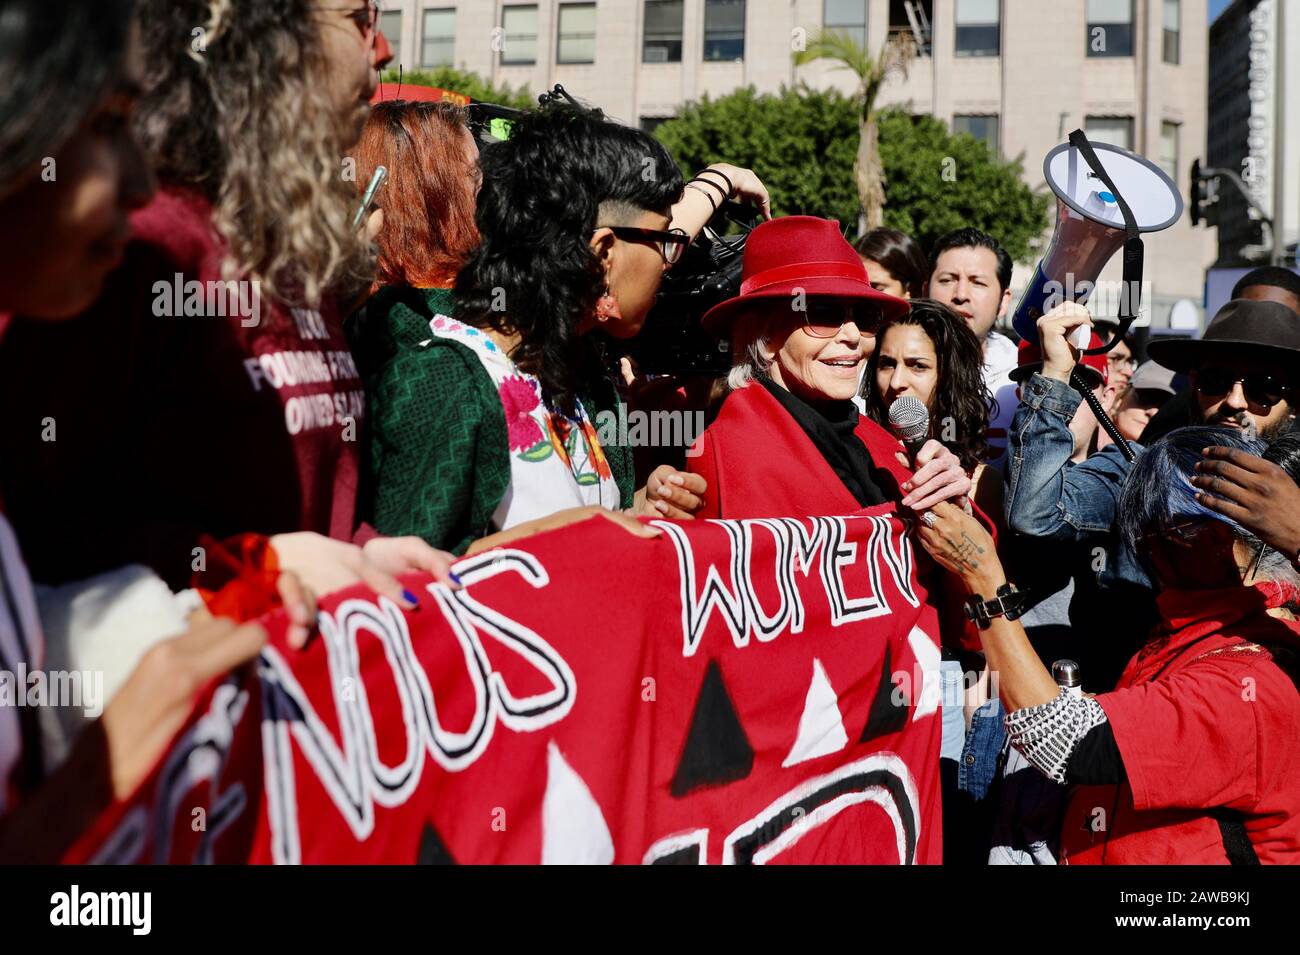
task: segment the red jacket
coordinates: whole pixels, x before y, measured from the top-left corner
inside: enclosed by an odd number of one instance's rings
[[[1128,780],[1120,786],[1084,786],[1074,790],[1062,829],[1062,856],[1071,864],[1224,864],[1228,861],[1216,813],[1227,808],[1241,821],[1261,863],[1300,863],[1300,691],[1265,646],[1300,648],[1296,625],[1266,615],[1266,598],[1253,588],[1236,587],[1223,590],[1162,592],[1157,598],[1164,621],[1149,644],[1129,663],[1115,691],[1097,696],[1112,727]]]
[[[687,455],[686,470],[706,479],[705,505],[696,518],[744,519],[782,516],[845,515],[864,510],[799,425],[762,386],[754,384],[732,392],[724,402],[718,416]],[[974,651],[982,648],[978,629],[966,620],[960,608],[964,591],[959,581],[924,559],[924,552],[917,548],[923,562],[917,568],[930,568],[933,598],[940,612],[942,643]],[[897,501],[904,496],[901,487],[914,473],[895,457],[905,446],[873,420],[861,415],[855,433],[864,443],[874,463],[886,479],[881,489],[888,498]],[[975,514],[992,533],[990,521],[976,509]]]
[[[709,426],[687,459],[686,469],[703,477],[708,483],[704,509],[696,513],[698,518],[752,518],[856,513],[863,508],[793,418],[764,388],[756,384],[732,392],[726,399],[716,420]],[[904,445],[871,419],[861,416],[855,433],[862,439],[876,466],[895,480],[893,485],[880,488],[888,498],[898,500],[903,496],[899,488],[913,473],[896,459],[896,453],[904,450]]]

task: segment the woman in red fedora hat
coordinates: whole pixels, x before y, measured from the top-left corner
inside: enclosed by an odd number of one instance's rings
[[[728,377],[729,391],[717,416],[688,455],[687,469],[705,479],[708,489],[697,517],[724,519],[848,514],[887,502],[899,502],[929,520],[926,510],[947,499],[967,506],[970,483],[958,457],[937,441],[928,440],[916,455],[914,472],[901,441],[858,411],[854,400],[881,321],[906,314],[908,302],[873,289],[865,267],[834,221],[794,215],[760,224],[750,235],[745,251],[740,294],[707,312],[702,323],[713,335],[731,339],[733,366]],[[963,619],[958,589],[941,581],[932,598],[940,615],[940,643],[978,651],[979,633]]]
[[[918,451],[914,474],[901,442],[879,425],[859,413],[853,399],[875,342],[874,331],[882,320],[906,314],[908,302],[873,289],[864,264],[832,220],[793,215],[758,225],[747,241],[740,294],[711,309],[702,320],[707,331],[732,341],[733,366],[728,377],[730,393],[687,464],[689,470],[704,477],[710,490],[700,517],[742,518],[845,513],[893,500],[921,512],[944,499],[963,499],[971,484],[956,455],[931,439]]]

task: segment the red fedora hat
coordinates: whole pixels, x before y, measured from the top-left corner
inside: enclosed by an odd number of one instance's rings
[[[871,286],[866,268],[858,254],[841,233],[837,222],[810,216],[788,216],[763,222],[750,233],[745,246],[739,294],[711,308],[702,319],[703,329],[720,339],[729,338],[734,319],[754,300],[791,297],[801,292],[806,296],[854,299],[875,303],[887,319],[907,314],[910,306],[907,301],[878,291]]]

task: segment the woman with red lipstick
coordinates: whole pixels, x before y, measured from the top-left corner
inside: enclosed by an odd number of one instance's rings
[[[405,606],[412,605],[393,575],[409,570],[445,571],[446,558],[421,541],[357,533],[356,504],[365,404],[363,386],[345,339],[337,303],[369,287],[374,271],[370,245],[352,226],[358,199],[344,155],[361,134],[376,81],[377,4],[332,0],[141,0],[145,72],[135,126],[161,183],[157,197],[133,214],[125,260],[94,305],[60,326],[15,318],[7,346],[0,350],[0,392],[12,413],[0,428],[0,454],[17,465],[5,474],[3,487],[35,578],[58,585],[129,564],[145,564],[175,590],[184,589],[204,562],[205,541],[252,532],[269,535],[281,567],[294,568],[321,593],[361,580]],[[57,367],[33,369],[26,355],[59,354]],[[57,441],[42,441],[37,422],[55,421]]]
[[[702,320],[712,335],[731,338],[733,365],[728,380],[731,390],[716,421],[703,433],[699,454],[688,458],[688,469],[704,477],[710,490],[700,517],[744,518],[848,513],[894,499],[920,512],[942,500],[963,497],[971,484],[956,455],[931,439],[917,453],[914,474],[898,440],[877,423],[859,414],[853,402],[881,321],[906,314],[908,302],[874,290],[862,262],[833,221],[794,215],[758,225],[747,242],[740,295],[713,308]]]

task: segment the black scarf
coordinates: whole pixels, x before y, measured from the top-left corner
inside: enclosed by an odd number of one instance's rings
[[[888,501],[882,489],[881,476],[863,442],[855,433],[860,414],[851,400],[822,402],[816,405],[810,404],[764,376],[757,379],[793,418],[861,506],[865,508]]]

